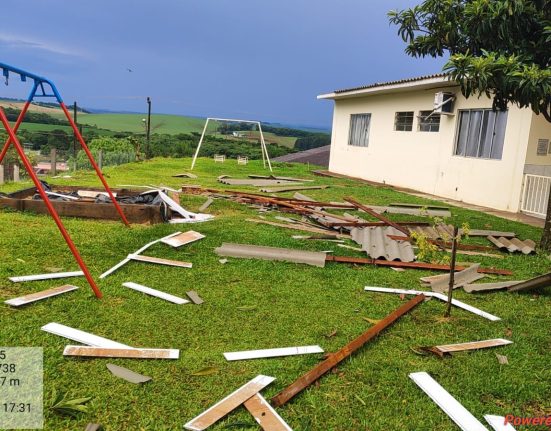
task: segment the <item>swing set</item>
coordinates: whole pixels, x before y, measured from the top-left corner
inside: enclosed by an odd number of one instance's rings
[[[51,98],[55,99],[64,113],[76,137],[94,169],[122,220],[126,225],[130,226],[128,221],[113,194],[92,155],[53,82],[45,78],[0,62],[0,69],[7,85],[11,74],[19,75],[21,82],[33,81],[32,89],[13,127],[10,124],[3,109],[0,106],[0,120],[8,135],[7,139],[0,153],[0,164],[1,164],[10,146],[13,145],[44,203],[82,271],[97,298],[101,298],[102,294],[95,282],[75,245],[52,204],[41,182],[35,173],[33,168],[17,136],[17,132],[32,101],[36,98]]]

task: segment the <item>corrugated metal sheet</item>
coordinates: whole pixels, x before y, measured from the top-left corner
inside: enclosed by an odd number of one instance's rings
[[[453,236],[453,226],[443,224],[439,224],[435,226],[413,226],[409,227],[410,231],[418,233],[423,235],[430,239],[436,240],[439,239],[450,240]],[[401,232],[400,235],[404,235]]]
[[[357,243],[361,245],[363,250],[373,259],[384,259],[392,261],[412,262],[415,258],[412,246],[408,241],[398,241],[390,239],[387,235],[392,235],[403,236],[403,233],[392,227],[367,227],[365,228],[355,228],[351,229],[351,238]]]
[[[510,240],[503,237],[499,237],[497,238],[493,236],[489,236],[486,238],[490,241],[500,249],[509,251],[510,252],[521,252],[527,254],[534,253],[536,244],[535,242],[529,239],[521,241],[517,238],[511,238]]]
[[[437,73],[435,74],[409,78],[398,80],[376,83],[371,84],[362,86],[348,88],[336,90],[333,92],[338,94],[347,92],[373,88],[392,85],[402,84],[404,83],[420,81],[428,79],[437,78],[447,76],[443,73]]]

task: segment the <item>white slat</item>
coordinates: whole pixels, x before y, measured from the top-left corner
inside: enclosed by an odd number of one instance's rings
[[[495,431],[516,431],[514,427],[510,424],[509,423],[505,424],[505,418],[501,416],[491,415],[484,415],[485,420],[490,424]]]
[[[36,281],[63,278],[82,276],[85,274],[81,271],[77,271],[73,272],[67,272],[53,273],[33,275],[26,276],[10,277],[9,280],[13,282],[19,282]]]
[[[57,323],[53,322],[45,325],[41,328],[44,331],[63,337],[79,342],[83,344],[96,347],[131,348],[132,347],[95,335]]]
[[[189,301],[187,300],[173,295],[132,282],[127,282],[123,283],[123,287],[124,286],[137,291],[156,297],[160,298],[165,300],[179,305],[189,303]]]
[[[229,361],[276,357],[319,353],[323,353],[324,351],[320,346],[316,345],[311,346],[305,346],[269,349],[244,351],[230,352],[224,353],[224,357]]]

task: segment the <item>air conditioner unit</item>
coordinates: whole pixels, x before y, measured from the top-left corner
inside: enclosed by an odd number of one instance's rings
[[[454,106],[453,107],[453,102],[455,99],[454,93],[444,92],[436,92],[434,100],[434,112],[441,114],[452,114]]]

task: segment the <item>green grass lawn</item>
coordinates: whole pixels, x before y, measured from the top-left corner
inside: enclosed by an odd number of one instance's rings
[[[419,278],[436,272],[412,270],[397,273],[391,269],[330,263],[323,269],[290,263],[231,258],[223,265],[213,250],[225,241],[311,250],[333,250],[336,255],[363,256],[329,242],[296,240],[290,236],[298,232],[244,221],[258,214],[253,208],[219,198],[206,210],[217,217],[211,222],[189,225],[132,226],[131,230],[116,222],[65,219],[66,226],[95,277],[145,244],[175,231],[193,229],[206,235],[205,239],[177,249],[161,244],[150,248],[148,255],[193,262],[193,269],[172,268],[132,262],[98,284],[105,296],[97,301],[83,278],[56,281],[13,284],[6,277],[78,268],[50,217],[0,210],[0,292],[3,300],[67,283],[77,284],[82,289],[19,309],[0,307],[0,335],[3,346],[42,346],[44,350],[44,382],[46,407],[54,391],[67,392],[70,398],[92,396],[88,412],[73,420],[46,410],[45,429],[55,431],[83,429],[88,422],[103,423],[107,430],[180,430],[182,425],[257,375],[264,374],[278,378],[262,392],[268,399],[318,363],[321,354],[226,363],[222,352],[318,344],[327,352],[336,351],[372,326],[363,318],[382,319],[404,302],[398,296],[363,292],[364,285],[420,289]],[[551,307],[549,288],[537,294],[472,294],[456,291],[454,297],[503,318],[495,323],[454,307],[451,319],[443,319],[444,304],[437,300],[424,302],[318,382],[277,411],[294,430],[344,431],[457,430],[453,422],[407,377],[410,372],[427,371],[481,421],[484,414],[532,416],[551,414]],[[190,159],[155,159],[151,161],[104,169],[110,184],[162,184],[176,188],[185,183],[224,189],[215,177],[225,174],[240,178],[251,173],[264,174],[261,161],[238,167],[234,159],[220,165],[206,159],[198,159],[195,179],[178,179],[170,176],[190,169]],[[64,358],[62,352],[65,345],[77,343],[41,331],[40,326],[53,321],[136,347],[181,349],[181,359],[174,361]],[[379,204],[398,202],[437,204],[383,187],[375,187],[350,180],[314,177],[304,165],[274,164],[275,174],[310,178],[331,188],[306,193],[319,200],[338,200],[351,195],[364,203]],[[550,262],[544,254],[533,256],[504,254],[504,259],[461,255],[458,259],[513,270],[513,279],[526,279],[549,271]],[[515,231],[520,238],[538,240],[540,229],[465,209],[453,208],[451,223],[468,222],[472,228]],[[461,354],[443,360],[417,355],[411,348],[505,337],[515,342],[509,346]],[[128,280],[180,296],[193,289],[205,300],[205,304],[180,306],[121,287]],[[153,381],[139,387],[110,375],[105,363],[113,363],[152,377]],[[242,407],[211,429],[260,429]],[[99,185],[91,172],[80,172],[71,179],[50,181],[57,184]],[[181,205],[195,212],[206,197],[182,195]],[[208,366],[218,371],[202,377],[191,374]],[[495,353],[508,356],[509,365],[499,365]],[[1,186],[3,192],[22,188],[25,184]],[[469,243],[489,244],[485,239],[467,239]],[[395,220],[413,219],[409,216],[390,216]],[[505,277],[491,276],[486,281],[498,281]],[[270,220],[279,213],[270,213],[265,216]]]

